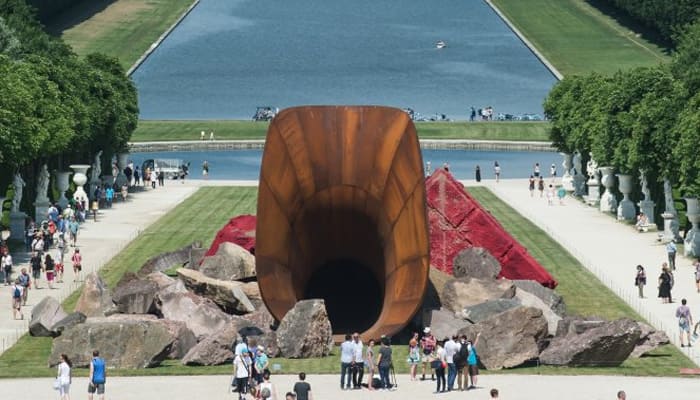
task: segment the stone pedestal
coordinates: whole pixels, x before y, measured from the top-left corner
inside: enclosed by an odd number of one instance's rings
[[[586,179],[584,175],[578,173],[573,176],[572,183],[574,189],[574,193],[572,193],[576,196],[584,196],[586,193]]]
[[[640,211],[640,212],[644,213],[648,220],[650,225],[656,224],[655,223],[655,215],[654,217],[655,204],[653,201],[645,200],[638,202],[638,204]]]
[[[634,221],[636,216],[636,210],[633,202],[629,199],[629,195],[632,190],[632,176],[624,174],[618,174],[619,187],[620,191],[623,195],[623,199],[621,200],[617,209],[617,216],[618,220],[630,221]]]
[[[600,170],[602,175],[601,182],[605,189],[600,199],[600,208],[599,208],[601,212],[616,213],[617,211],[617,201],[615,197],[612,193],[612,188],[614,185],[613,167],[601,167]]]
[[[86,173],[90,166],[82,164],[76,164],[69,167],[75,171],[75,173],[73,177],[73,181],[76,186],[76,190],[73,197],[76,202],[84,201],[87,206],[89,203],[87,194],[84,189],[83,185],[87,182],[87,178]]]
[[[108,186],[112,187],[114,185],[115,181],[115,177],[112,175],[102,175],[102,182],[106,189],[107,185]]]
[[[10,240],[24,241],[25,230],[25,226],[26,214],[23,212],[10,212]]]
[[[128,160],[128,153],[118,153],[117,156],[117,162],[119,170],[115,181],[116,185],[120,188],[123,186],[128,186],[129,183],[125,174],[124,173],[124,169],[126,168]]]
[[[42,201],[37,201],[34,203],[35,207],[35,219],[38,223],[44,220],[48,220],[48,210],[51,205],[51,204],[48,200],[46,201],[40,200]]]
[[[64,210],[68,204],[68,200],[65,195],[65,193],[69,188],[69,183],[70,185],[69,178],[71,173],[66,171],[60,171],[55,173],[56,179],[56,187],[59,192],[59,198],[57,202],[59,206]]]
[[[573,181],[573,177],[570,172],[572,168],[573,155],[568,153],[560,153],[563,157],[562,167],[563,167],[562,181],[562,185],[567,192],[571,192],[575,191],[575,189]]]
[[[684,244],[684,255],[691,257],[698,257],[700,254],[700,231],[698,228],[698,224],[700,221],[700,207],[698,202],[698,198],[686,198],[687,208],[686,216],[691,223],[692,227],[686,236]]]
[[[672,213],[665,212],[661,215],[664,220],[664,232],[662,238],[664,242],[672,241],[676,242],[680,241],[681,238],[679,234],[679,223],[676,215]]]

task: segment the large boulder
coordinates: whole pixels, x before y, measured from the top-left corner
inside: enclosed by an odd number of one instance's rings
[[[255,215],[240,215],[233,218],[223,227],[218,231],[211,245],[206,254],[208,257],[216,254],[220,245],[227,242],[235,243],[248,251],[252,254],[254,253],[256,234],[256,227],[257,221]]]
[[[241,328],[242,321],[238,318],[234,318],[223,327],[202,340],[189,350],[186,355],[182,358],[182,364],[187,365],[220,365],[231,361],[234,356],[232,349],[232,344],[239,335],[239,331]]]
[[[555,337],[540,355],[540,363],[547,365],[574,366],[618,366],[630,356],[640,338],[641,330],[638,324],[633,320],[625,318],[613,321],[609,321],[600,326],[588,329],[579,334],[573,333],[563,336]]]
[[[228,313],[239,314],[249,313],[255,311],[255,307],[244,291],[243,283],[235,281],[226,281],[210,278],[199,271],[181,268],[177,270],[178,275],[184,283],[187,288],[197,294],[210,299]],[[259,289],[257,293],[259,299],[260,297]],[[258,283],[253,283],[256,287]]]
[[[461,313],[461,317],[472,323],[477,323],[490,318],[495,315],[516,307],[521,305],[518,299],[497,298],[499,299],[490,300],[477,304],[465,307]]]
[[[88,317],[97,317],[106,316],[117,312],[116,308],[112,300],[112,294],[106,284],[97,273],[93,272],[87,275],[79,298],[75,307],[75,311],[83,314]]]
[[[487,250],[481,247],[468,247],[458,253],[453,262],[453,275],[456,277],[468,277],[482,279],[496,279],[499,275],[501,271],[501,266],[498,260]]]
[[[562,296],[556,293],[554,290],[544,286],[538,282],[533,280],[512,280],[513,283],[519,291],[524,291],[532,294],[542,300],[542,302],[548,306],[552,311],[561,317],[566,316],[566,305]]]
[[[640,328],[640,337],[636,344],[634,349],[630,355],[631,358],[638,358],[643,356],[649,352],[663,345],[669,344],[670,340],[665,332],[657,330],[645,323],[637,322]]]
[[[477,352],[484,367],[489,370],[495,370],[514,367],[520,365],[529,360],[537,357],[541,349],[543,340],[547,335],[547,322],[539,309],[521,306],[506,311],[474,325],[469,326],[459,331],[459,335],[464,334],[473,340],[477,334],[482,333],[476,346]]]
[[[332,330],[324,302],[321,298],[298,301],[293,308],[287,312],[281,321],[277,331],[277,342],[282,356],[289,358],[304,358],[323,357],[328,355],[332,348]]]
[[[433,310],[430,315],[430,321],[426,321],[425,325],[430,327],[434,336],[440,340],[445,338],[450,337],[460,330],[470,325],[470,322],[460,318],[457,318],[453,312],[446,310]]]
[[[514,299],[524,306],[537,308],[541,310],[548,324],[548,334],[552,336],[556,334],[559,322],[562,318],[553,310],[540,298],[530,292],[522,290],[518,287]]]
[[[147,314],[155,311],[155,297],[158,290],[157,284],[148,279],[122,279],[115,288],[112,296],[112,300],[120,313],[131,314]]]
[[[157,321],[127,320],[111,320],[107,318],[97,318],[92,320],[88,319],[85,323],[72,326],[64,331],[61,336],[54,339],[49,363],[51,367],[59,362],[60,354],[66,354],[73,362],[73,367],[87,367],[92,357],[91,352],[96,349],[100,351],[100,356],[106,359],[108,368],[141,368],[158,366],[170,353],[175,339],[166,326]]]
[[[172,252],[162,253],[147,260],[141,267],[138,272],[138,277],[144,277],[154,272],[161,272],[169,269],[176,265],[179,266],[186,265],[190,260],[190,254],[193,249],[201,248],[201,243],[196,242]]]
[[[499,280],[484,280],[464,277],[452,279],[447,282],[443,290],[442,301],[442,306],[454,312],[462,312],[463,309],[469,306],[478,304],[488,300],[493,300],[501,298],[513,298],[515,294],[515,287],[511,281],[503,279]]]
[[[175,279],[161,272],[155,272],[146,276],[145,279],[150,281],[154,283],[157,287],[157,292],[156,297],[160,294],[167,293],[186,293],[187,289],[181,279]]]
[[[57,323],[68,316],[59,303],[54,297],[47,296],[32,308],[31,317],[29,324],[29,332],[31,336],[53,337],[60,334],[52,329]]]
[[[73,312],[62,319],[58,321],[52,326],[51,330],[59,335],[65,330],[75,325],[83,323],[86,321],[87,317],[83,314],[79,312]]]
[[[255,257],[247,250],[233,243],[227,242],[221,242],[215,255],[204,257],[198,268],[203,274],[214,279],[225,280],[241,280],[256,277],[255,262]]]
[[[210,300],[196,295],[192,293],[175,293],[170,292],[158,294],[157,305],[160,314],[166,319],[184,322],[199,340],[223,328],[232,318],[225,313],[214,303]]]
[[[572,334],[581,334],[588,330],[600,327],[606,324],[608,321],[602,317],[592,316],[588,316],[584,317],[580,316],[566,316],[559,321],[557,326],[556,335],[558,337],[563,337]]]

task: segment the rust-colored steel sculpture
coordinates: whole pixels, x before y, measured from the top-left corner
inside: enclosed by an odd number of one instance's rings
[[[324,298],[335,335],[356,331],[368,339],[399,332],[414,315],[421,305],[427,285],[429,268],[429,241],[422,159],[415,127],[405,112],[394,108],[369,106],[309,106],[286,109],[274,118],[268,130],[260,176],[255,250],[258,282],[264,302],[275,318],[280,319],[302,298]]]

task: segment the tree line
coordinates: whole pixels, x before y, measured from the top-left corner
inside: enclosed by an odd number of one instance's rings
[[[20,171],[27,182],[24,209],[30,209],[35,195],[34,191],[36,171],[44,164],[48,164],[50,170],[66,170],[69,164],[76,162],[90,162],[96,152],[103,150],[103,169],[108,168],[112,154],[127,150],[127,143],[136,127],[138,119],[137,93],[134,85],[116,59],[97,53],[79,57],[60,39],[49,36],[36,19],[35,10],[23,0],[0,0],[0,103],[0,190],[3,194],[15,172]]]
[[[656,32],[666,41],[670,43],[675,41],[676,33],[682,31],[696,19],[700,14],[700,1],[696,0],[603,0],[606,2],[623,11],[637,21]]]
[[[645,170],[655,202],[660,205],[664,178],[670,179],[682,196],[700,196],[700,159],[697,155],[700,148],[700,20],[689,26],[680,36],[676,51],[670,63],[657,66],[620,71],[611,76],[596,74],[566,77],[552,89],[544,103],[545,114],[551,122],[550,138],[557,149],[568,153],[579,151],[586,161],[590,153],[600,166],[606,165],[615,167],[616,171],[637,177],[640,170]]]

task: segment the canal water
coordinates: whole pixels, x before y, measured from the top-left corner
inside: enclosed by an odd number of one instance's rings
[[[426,117],[439,112],[453,119],[467,119],[471,105],[477,109],[492,105],[495,113],[542,113],[542,102],[556,79],[483,0],[356,0],[352,1],[332,0],[203,0],[132,75],[138,89],[141,119],[246,119],[252,116],[257,106],[285,107],[310,104],[370,104],[412,108]],[[436,41],[446,41],[447,48],[436,49]]]
[[[501,179],[526,178],[532,173],[534,164],[539,162],[543,175],[548,176],[550,165],[554,163],[561,176],[561,156],[553,152],[495,151],[453,150],[423,150],[423,157],[424,163],[430,161],[433,169],[440,167],[445,163],[449,163],[450,171],[459,179],[474,179],[474,172],[477,165],[481,167],[483,179],[494,179],[493,166],[497,160],[501,168]],[[131,153],[129,158],[136,166],[140,166],[147,159],[181,159],[190,163],[190,179],[202,179],[202,165],[205,160],[209,165],[209,179],[232,180],[258,180],[262,156],[262,150],[227,150],[225,151],[198,151]]]

